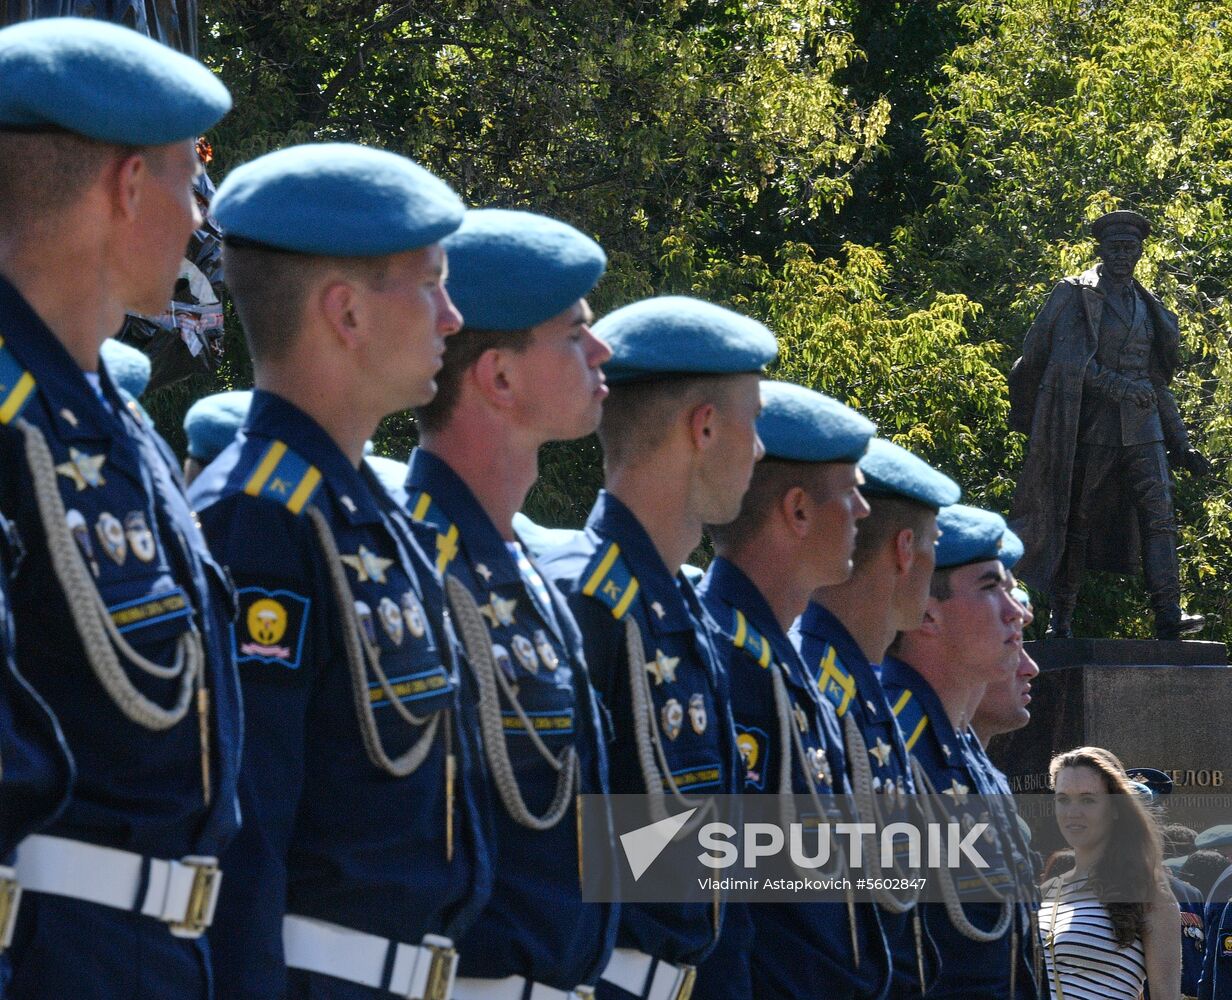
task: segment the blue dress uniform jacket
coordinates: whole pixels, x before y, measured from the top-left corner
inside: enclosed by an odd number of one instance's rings
[[[850,793],[845,750],[834,706],[821,695],[762,594],[743,571],[723,557],[714,558],[697,592],[704,606],[723,631],[726,670],[730,678],[735,729],[745,771],[743,792],[777,794],[783,754],[789,754],[793,795],[808,795],[810,790],[794,745],[781,746],[781,727],[770,666],[777,663],[790,698],[793,728],[797,728],[810,768],[814,789],[823,796]],[[728,920],[718,946],[702,967],[697,994],[698,998],[794,998],[811,996],[876,998],[884,996],[890,984],[889,956],[876,908],[862,902],[855,907],[859,960],[857,968],[847,905],[840,902],[729,904]],[[751,930],[743,940],[733,916],[737,908],[744,910]]]
[[[931,685],[911,666],[890,655],[882,665],[881,681],[904,736],[906,748],[916,758],[938,796],[950,799],[951,814],[967,829],[976,822],[988,822],[991,828],[976,846],[990,866],[981,873],[990,885],[1013,900],[1019,895],[1018,828],[1011,806],[993,777],[983,767],[977,739],[969,732],[956,732]],[[924,913],[930,933],[942,956],[941,974],[927,995],[931,998],[962,998],[977,996],[1000,1000],[1033,1000],[1039,995],[1030,961],[1031,929],[1028,905],[1014,901],[1010,923],[1002,937],[986,944],[967,937],[955,927],[941,902],[924,904]],[[982,932],[994,928],[1003,910],[998,903],[971,901],[962,905],[968,921]],[[961,900],[971,873],[960,870],[954,879]],[[968,893],[988,892],[982,885],[972,885]]]
[[[432,530],[437,568],[461,582],[474,597],[487,621],[497,665],[516,688],[516,697],[548,747],[558,756],[565,747],[574,746],[580,761],[581,794],[598,795],[607,792],[607,761],[601,710],[590,684],[579,634],[564,599],[549,583],[543,593],[528,585],[510,549],[465,482],[440,457],[418,448],[410,458],[407,486],[409,511],[417,523]],[[583,902],[579,877],[576,801],[552,829],[537,832],[518,823],[499,799],[493,805],[496,836],[495,883],[491,899],[460,946],[459,976],[492,979],[518,975],[563,991],[595,982],[614,946],[619,904]],[[522,796],[533,815],[542,815],[552,801],[558,775],[537,752],[511,705],[501,700],[507,747]]]
[[[1205,947],[1203,968],[1197,996],[1201,1000],[1230,1000],[1232,996],[1232,903],[1225,902],[1207,906],[1205,912]]]
[[[257,391],[244,431],[194,482],[192,493],[212,547],[229,568],[238,589],[239,611],[231,639],[244,690],[247,724],[240,792],[246,826],[224,860],[228,874],[212,933],[221,998],[381,996],[378,990],[319,973],[284,968],[283,915],[309,918],[414,946],[427,934],[458,936],[490,891],[490,863],[479,812],[483,791],[473,724],[459,716],[459,671],[450,628],[444,622],[441,587],[407,520],[368,471],[354,468],[328,435],[309,416],[276,395]],[[340,557],[331,567],[314,524],[313,508],[328,522]],[[397,760],[426,744],[420,765],[399,778],[380,758]],[[344,642],[347,629],[363,642],[365,664],[357,672]],[[457,754],[457,778],[451,803],[448,752]]]
[[[788,633],[819,693],[833,704],[841,725],[850,712],[867,746],[874,788],[881,793],[892,787],[899,795],[916,793],[903,737],[873,666],[839,619],[819,603],[812,601]],[[890,996],[915,996],[920,994],[920,966],[923,962],[925,982],[932,982],[937,972],[937,955],[926,928],[920,927],[921,937],[917,944],[915,911],[896,914],[880,908],[880,918],[895,971]],[[848,774],[852,776],[852,763],[849,759]]]
[[[647,790],[639,762],[632,711],[630,673],[626,650],[625,618],[632,615],[641,632],[653,710],[672,778],[682,795],[735,793],[742,783],[729,704],[729,691],[716,644],[721,637],[683,574],[672,578],[642,525],[623,503],[606,491],[601,491],[582,535],[568,545],[546,553],[540,562],[568,597],[585,641],[586,658],[601,698],[613,715],[612,793],[645,794]],[[721,906],[698,903],[625,903],[616,947],[632,949],[676,965],[696,965],[709,954],[721,930]]]
[[[18,670],[51,707],[76,762],[73,798],[45,834],[160,859],[220,855],[237,829],[236,783],[242,722],[238,686],[225,632],[234,609],[229,584],[205,547],[166,447],[136,409],[125,405],[104,370],[99,372],[97,394],[72,358],[12,286],[0,279],[0,423],[7,425],[0,434],[0,508],[14,521],[26,551],[11,585]],[[11,997],[203,997],[209,994],[209,957],[205,940],[177,938],[157,919],[63,896],[26,891],[12,951]],[[128,711],[105,690],[98,673],[99,649],[84,647],[53,563],[47,523],[85,581],[75,592],[94,626],[110,628]],[[24,449],[24,428],[41,432],[55,470],[43,497],[44,513]],[[159,730],[146,725],[150,714],[177,708],[186,696],[179,720]],[[61,503],[72,541],[46,511]],[[208,691],[208,700],[193,696],[189,686]],[[173,676],[151,676],[150,665]]]

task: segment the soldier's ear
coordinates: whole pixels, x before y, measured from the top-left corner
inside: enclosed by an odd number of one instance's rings
[[[789,528],[795,536],[802,539],[808,534],[809,528],[813,521],[809,495],[803,488],[797,486],[789,488],[782,496],[779,505],[779,510]]]
[[[915,531],[910,527],[901,529],[894,537],[894,551],[897,571],[901,575],[905,575],[913,565],[916,556]]]
[[[689,428],[695,449],[700,450],[708,448],[716,439],[715,425],[717,421],[718,411],[717,406],[712,402],[706,402],[698,405],[688,412],[688,418]]]
[[[124,222],[132,222],[137,217],[149,178],[151,168],[144,155],[138,151],[125,156],[120,156],[109,162],[100,175],[102,181],[107,187],[115,211]]]
[[[315,306],[338,342],[347,349],[353,349],[361,345],[366,338],[361,325],[361,306],[354,284],[350,281],[334,279],[321,285],[306,296],[306,303],[309,308]]]

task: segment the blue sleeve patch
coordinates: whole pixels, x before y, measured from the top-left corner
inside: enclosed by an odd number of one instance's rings
[[[893,705],[892,710],[903,736],[907,751],[912,751],[928,724],[929,720],[918,699],[910,689],[904,689]]]
[[[244,587],[237,591],[239,610],[232,632],[235,659],[237,663],[256,662],[281,665],[291,669],[300,667],[307,627],[310,599],[286,590],[268,590],[256,587]]]
[[[746,786],[750,786],[760,791],[764,791],[769,748],[769,740],[767,735],[762,729],[755,727],[746,727],[736,724],[736,742],[743,764],[745,772],[744,782]]]

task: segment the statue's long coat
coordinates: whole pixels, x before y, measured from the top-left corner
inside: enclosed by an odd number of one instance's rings
[[[1016,489],[1010,523],[1023,540],[1027,551],[1014,572],[1035,588],[1049,589],[1063,552],[1068,524],[1086,368],[1097,349],[1104,297],[1097,287],[1099,272],[1094,269],[1058,282],[1025,337],[1022,355],[1010,373],[1011,427],[1030,435],[1026,460]],[[1094,517],[1090,532],[1086,568],[1132,574],[1141,563],[1138,523],[1132,500],[1114,479],[1092,505]],[[1134,285],[1146,304],[1155,333],[1150,368],[1168,449],[1185,448],[1188,444],[1175,401],[1167,387],[1178,364],[1179,332],[1177,317],[1137,281]]]

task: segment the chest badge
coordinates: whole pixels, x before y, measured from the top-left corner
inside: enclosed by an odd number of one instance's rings
[[[654,677],[656,686],[660,686],[664,683],[674,683],[676,679],[676,668],[679,662],[679,657],[669,657],[660,650],[656,648],[655,659],[645,664],[645,670]]]
[[[517,599],[503,599],[491,592],[489,603],[480,609],[482,614],[489,620],[491,628],[508,627],[515,625],[514,611],[517,604]]]
[[[878,735],[875,746],[868,748],[868,753],[880,766],[884,767],[890,755],[892,747],[888,744]]]
[[[538,658],[534,647],[530,640],[520,634],[515,634],[511,640],[514,655],[523,668],[532,674],[537,674],[539,667]]]
[[[537,629],[534,633],[534,643],[543,664],[549,671],[555,671],[559,665],[559,658],[546,633],[543,629]]]
[[[810,770],[815,780],[828,785],[832,785],[832,778],[828,762],[824,751],[819,748],[812,748],[807,751],[806,756]]]
[[[95,556],[88,526],[84,517],[77,509],[69,509],[66,513],[66,523],[87,564],[96,578],[100,575],[100,569]]]
[[[806,715],[798,703],[793,700],[792,706],[792,714],[798,729],[801,734],[806,733],[808,728],[808,721]]]
[[[674,741],[679,735],[682,728],[684,711],[680,702],[675,698],[671,698],[663,706],[660,713],[661,727],[668,739]]]
[[[958,804],[965,804],[970,790],[969,787],[957,781],[957,779],[952,779],[950,787],[943,790],[942,794],[949,795]]]
[[[389,596],[383,596],[380,601],[378,607],[379,616],[386,633],[395,646],[400,646],[402,642],[404,633],[404,621],[401,608]]]
[[[124,528],[131,552],[140,561],[148,563],[152,561],[156,554],[156,547],[153,534],[143,512],[139,511],[132,511],[125,517]]]
[[[650,606],[660,620],[664,619],[666,612],[660,602],[654,601]]]
[[[105,485],[106,481],[101,472],[106,459],[105,455],[92,456],[70,447],[70,460],[55,467],[58,473],[73,481],[78,492],[83,491],[88,487],[97,487]]]
[[[517,675],[508,650],[502,644],[493,644],[492,649],[494,659],[498,667],[506,678],[514,695],[518,693]]]
[[[401,598],[401,608],[406,628],[415,639],[422,638],[426,632],[426,623],[422,607],[416,595],[408,590]]]
[[[485,585],[489,582],[492,575],[491,570],[483,563],[477,563],[475,566],[475,572],[484,579]]]
[[[385,570],[393,564],[393,560],[380,557],[361,544],[356,555],[341,555],[341,561],[356,572],[358,582],[364,582],[371,581],[382,584],[386,582]]]
[[[705,701],[702,693],[696,693],[689,698],[688,711],[691,727],[698,736],[704,734],[707,728],[708,718]]]
[[[374,621],[370,606],[362,601],[355,601],[355,608],[360,621],[364,636],[371,647],[377,648],[379,644]]]
[[[118,565],[123,565],[127,555],[127,543],[124,530],[118,518],[108,512],[103,512],[99,517],[95,526],[95,530],[100,543],[107,556]]]

